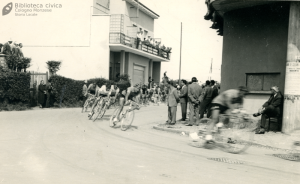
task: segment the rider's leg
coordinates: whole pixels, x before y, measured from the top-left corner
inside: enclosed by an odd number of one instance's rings
[[[89,116],[93,114],[94,112],[94,108],[95,108],[97,104],[100,99],[96,98],[96,99],[93,104],[91,110],[92,111],[88,114]]]
[[[205,139],[208,140],[212,140],[212,132],[216,124],[218,123],[219,119],[220,110],[219,109],[216,109],[212,110],[212,119],[207,127],[207,130]]]
[[[114,119],[114,121],[119,121],[120,117],[119,119],[121,113],[123,110],[125,99],[126,98],[122,97],[119,99],[120,104],[119,102],[120,106],[119,111],[118,110],[117,115]]]

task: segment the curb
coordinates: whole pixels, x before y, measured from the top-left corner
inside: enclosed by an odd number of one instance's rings
[[[281,148],[273,147],[269,146],[256,143],[252,142],[249,142],[251,145],[252,146],[254,147],[267,149],[275,151],[283,151],[289,153],[300,153],[300,151],[296,151],[294,150]],[[185,136],[189,136],[190,132],[190,131],[175,130],[173,129],[158,127],[158,125],[154,125],[153,128],[154,129],[162,131],[174,133],[178,134],[182,134],[183,131],[185,134]]]

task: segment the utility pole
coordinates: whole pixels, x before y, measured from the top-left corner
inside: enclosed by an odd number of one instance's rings
[[[181,60],[182,46],[182,21],[181,24],[181,30],[180,43],[180,58],[179,71],[179,83],[181,79]]]

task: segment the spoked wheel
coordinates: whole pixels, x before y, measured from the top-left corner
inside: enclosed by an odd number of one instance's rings
[[[98,112],[94,114],[93,121],[95,121],[99,116],[100,120],[104,115],[106,111],[106,105],[102,108],[100,108],[102,109]]]
[[[114,118],[116,117],[119,110],[119,108],[116,108],[110,118],[109,125],[110,127],[114,127],[116,124],[114,122]]]
[[[131,125],[133,121],[135,113],[133,112],[135,111],[132,111],[125,113],[123,119],[122,117],[121,126],[121,130],[124,131],[125,131],[130,128]]]
[[[89,104],[88,100],[86,100],[82,108],[82,113],[87,111],[87,108]]]
[[[252,132],[247,131],[247,129],[240,129],[239,125],[233,123],[226,129],[222,129],[222,130],[221,134],[216,134],[215,136],[215,140],[218,146],[222,150],[229,153],[238,154],[243,152],[247,150],[251,145],[254,133]]]

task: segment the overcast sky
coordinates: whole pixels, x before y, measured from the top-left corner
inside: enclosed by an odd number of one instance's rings
[[[194,76],[203,82],[207,80],[212,58],[213,60],[213,74],[212,78],[219,81],[220,79],[220,73],[222,54],[222,45],[223,37],[217,35],[216,30],[209,28],[212,24],[212,21],[207,21],[203,18],[207,11],[206,5],[203,0],[141,0],[142,3],[161,16],[159,19],[155,20],[155,31],[154,33],[156,38],[161,38],[164,44],[173,47],[171,62],[162,64],[162,74],[165,70],[169,76],[174,79],[178,79],[179,75],[180,45],[180,23],[182,22],[183,26],[182,45],[182,61],[181,78],[190,79]]]
[[[220,79],[220,72],[222,53],[222,37],[217,35],[216,30],[211,29],[212,22],[204,20],[204,16],[207,10],[204,0],[140,0],[142,3],[161,16],[155,22],[155,38],[161,38],[164,44],[173,48],[170,62],[162,64],[162,72],[167,71],[168,76],[174,79],[178,79],[179,75],[180,41],[180,24],[183,23],[182,67],[181,78],[190,80],[194,76],[202,82],[208,79],[211,62],[213,58],[213,73],[212,78],[219,81]],[[77,36],[89,34],[89,22],[86,20],[90,13],[90,4],[83,5],[81,0],[49,0],[45,1],[35,0],[20,0],[12,3],[40,3],[44,4],[51,3],[59,3],[63,5],[63,8],[54,8],[51,13],[39,13],[39,17],[18,17],[11,14],[4,16],[0,16],[1,27],[0,38],[0,42],[6,42],[9,37],[25,44],[23,51],[26,52],[26,45],[88,45],[88,37]],[[46,71],[45,63],[46,57],[31,53],[28,50],[27,55],[36,55],[33,59],[33,65],[30,69],[36,71],[38,67],[40,71]],[[54,59],[59,59],[60,56],[55,55],[55,51],[49,54],[49,60]],[[0,9],[11,1],[7,0],[0,0]],[[62,66],[70,67],[66,63]],[[63,33],[64,37],[58,36]],[[38,62],[43,63],[38,65]]]

